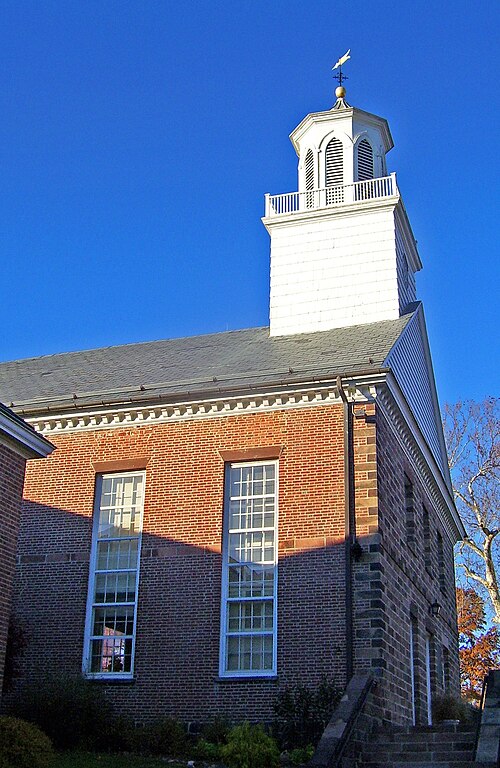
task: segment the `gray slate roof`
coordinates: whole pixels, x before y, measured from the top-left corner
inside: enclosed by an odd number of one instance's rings
[[[313,333],[270,338],[268,328],[257,328],[183,338],[132,344],[25,359],[0,364],[0,400],[21,413],[105,403],[187,398],[211,393],[247,390],[257,387],[330,377],[334,375],[376,371],[382,367],[391,349],[412,316],[412,312],[398,319]]]

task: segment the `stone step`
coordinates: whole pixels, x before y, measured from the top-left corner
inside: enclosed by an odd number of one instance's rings
[[[457,741],[461,742],[469,740],[473,741],[476,733],[475,729],[470,729],[457,731],[443,730],[431,730],[411,729],[413,730],[395,731],[380,731],[375,734],[376,741],[398,741],[402,740],[409,741],[413,740],[417,742],[434,741]]]
[[[407,738],[404,737],[396,740],[375,740],[370,743],[370,749],[375,748],[399,749],[403,747],[408,750],[427,750],[431,751],[435,749],[469,749],[473,747],[475,740],[471,738],[462,740],[440,739],[434,740]]]
[[[474,764],[471,760],[459,761],[445,761],[441,762],[429,761],[413,761],[403,760],[405,761],[393,762],[376,762],[372,761],[365,763],[364,768],[433,768],[434,766],[437,768],[473,768]]]
[[[445,725],[441,724],[437,725],[420,725],[416,726],[408,725],[398,725],[382,727],[378,730],[378,733],[385,733],[385,732],[393,734],[404,733],[475,733],[477,728],[474,723],[461,724],[461,723],[457,725]]]
[[[445,744],[447,743],[429,745],[395,744],[378,745],[373,744],[368,747],[367,751],[370,755],[377,756],[382,753],[391,755],[402,754],[423,754],[425,759],[432,754],[440,755],[443,754],[451,757],[456,758],[459,753],[467,756],[473,752],[474,744],[469,742],[465,744]]]
[[[431,751],[406,751],[402,750],[396,751],[381,750],[370,750],[369,759],[373,761],[381,762],[384,760],[388,762],[407,761],[407,762],[416,761],[432,763],[433,762],[454,762],[471,760],[473,757],[473,750],[457,750],[452,752],[447,750]]]

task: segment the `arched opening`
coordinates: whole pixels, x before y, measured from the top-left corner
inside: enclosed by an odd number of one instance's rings
[[[327,205],[343,202],[344,198],[344,192],[343,185],[344,181],[343,174],[343,146],[341,141],[336,138],[332,138],[326,147],[325,160],[325,173],[326,199]]]

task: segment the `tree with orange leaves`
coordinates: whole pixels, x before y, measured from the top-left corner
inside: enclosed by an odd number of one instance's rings
[[[500,660],[500,636],[497,626],[487,629],[487,625],[484,602],[483,598],[472,588],[463,588],[459,587],[456,591],[458,616],[460,669],[460,675],[462,696],[472,703],[476,703],[480,700],[483,680],[488,670],[499,666]]]

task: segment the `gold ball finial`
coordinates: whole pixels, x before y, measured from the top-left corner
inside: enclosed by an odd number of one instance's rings
[[[335,94],[337,98],[344,98],[346,94],[346,89],[342,86],[338,86],[335,91]]]

